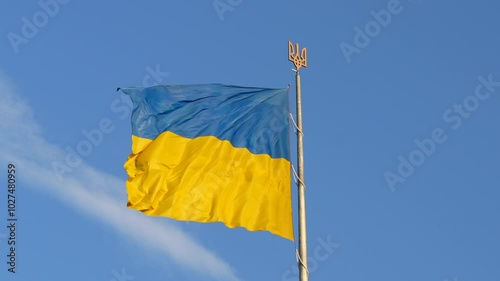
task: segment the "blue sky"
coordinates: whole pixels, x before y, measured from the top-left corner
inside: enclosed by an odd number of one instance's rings
[[[373,281],[487,281],[500,280],[500,206],[499,202],[500,114],[500,41],[497,36],[499,2],[490,0],[466,1],[393,0],[357,1],[248,1],[244,0],[196,1],[121,1],[89,2],[64,0],[5,2],[0,10],[0,174],[0,225],[7,225],[7,163],[15,163],[17,176],[16,274],[7,271],[7,227],[0,228],[0,280],[24,281],[37,280],[111,281],[133,280],[297,280],[293,243],[268,233],[226,228],[222,225],[179,222],[164,218],[151,218],[126,208],[124,163],[130,151],[131,137],[128,102],[116,87],[169,84],[216,83],[277,88],[293,84],[292,64],[287,61],[287,43],[289,39],[308,48],[309,66],[302,70],[310,275],[310,280]],[[92,144],[80,158],[69,156],[86,142]],[[72,164],[63,174],[54,172],[54,163]]]

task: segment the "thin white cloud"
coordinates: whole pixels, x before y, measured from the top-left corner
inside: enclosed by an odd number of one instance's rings
[[[27,181],[32,186],[46,191],[69,205],[113,227],[123,235],[127,235],[148,246],[165,254],[178,263],[202,274],[207,274],[218,280],[239,280],[232,268],[224,261],[198,243],[181,230],[165,221],[161,223],[136,211],[131,210],[126,207],[126,199],[123,191],[125,187],[123,180],[99,171],[84,163],[80,164],[73,172],[65,175],[61,183],[56,176],[51,165],[55,161],[64,162],[65,151],[55,145],[48,143],[41,133],[40,127],[33,118],[33,113],[27,102],[15,93],[14,87],[0,72],[0,161],[4,163],[8,161],[17,164],[18,170],[22,175],[23,181]]]

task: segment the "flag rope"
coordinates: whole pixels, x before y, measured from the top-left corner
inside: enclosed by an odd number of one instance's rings
[[[297,247],[295,248],[296,258],[297,264],[299,264],[303,267],[304,267],[308,275],[309,275],[309,271],[307,266],[305,265],[300,257],[300,255],[298,251]]]
[[[301,135],[304,136],[304,133],[302,131],[297,125],[294,119],[292,114],[291,113],[290,111],[289,114],[289,115],[294,126],[294,133],[297,134],[297,132],[300,132]]]
[[[295,169],[293,165],[293,164],[291,165],[294,177],[294,181],[296,185],[298,181],[299,182],[302,184],[302,187],[303,185],[305,190],[306,188],[306,186],[304,182],[299,178]]]

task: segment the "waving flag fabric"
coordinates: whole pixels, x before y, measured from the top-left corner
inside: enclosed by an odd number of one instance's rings
[[[151,216],[163,216],[179,220],[203,222],[222,222],[230,228],[243,227],[252,231],[265,230],[293,241],[288,110],[288,90],[241,87],[216,84],[200,85],[160,86],[145,88],[134,87],[121,89],[133,102],[132,123],[132,152],[124,166],[129,176],[127,182],[128,206]]]

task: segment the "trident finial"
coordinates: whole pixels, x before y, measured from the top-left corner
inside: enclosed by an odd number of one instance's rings
[[[298,42],[295,49],[291,41],[288,41],[288,59],[293,62],[296,68],[297,73],[301,67],[307,67],[307,50],[308,49],[304,48],[300,50]]]

